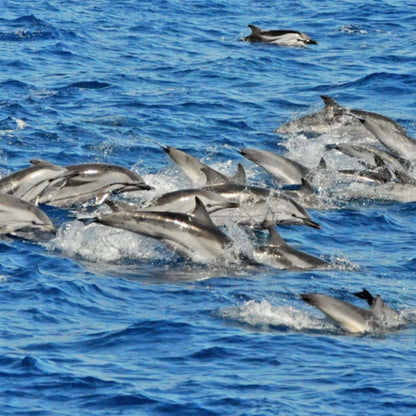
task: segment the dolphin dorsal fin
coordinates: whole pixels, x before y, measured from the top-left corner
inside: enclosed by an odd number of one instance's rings
[[[216,227],[214,223],[212,221],[205,206],[199,197],[195,196],[195,206],[194,210],[189,214],[194,217],[195,217],[195,219],[202,224],[206,226],[212,227]]]
[[[245,185],[246,183],[246,173],[244,167],[241,163],[238,163],[237,170],[236,174],[231,178],[231,182],[234,183]]]
[[[269,229],[270,239],[269,244],[273,246],[279,247],[283,246],[287,246],[287,244],[278,232],[274,226],[270,226]]]
[[[369,291],[364,288],[363,289],[361,292],[357,292],[353,293],[355,296],[360,298],[366,301],[369,305],[371,307],[373,303],[375,298],[373,297]]]
[[[257,26],[255,25],[251,25],[251,24],[247,26],[251,29],[253,35],[254,34],[259,34],[263,31]]]
[[[327,167],[327,165],[325,159],[322,157],[320,160],[318,167],[320,169],[326,169]]]
[[[331,107],[336,108],[341,107],[334,99],[330,97],[325,95],[322,95],[320,96],[324,103],[325,107]]]
[[[315,194],[315,192],[313,188],[310,183],[306,179],[302,177],[301,180],[301,184],[302,184],[300,189],[304,194],[309,195]]]
[[[220,185],[224,184],[229,183],[229,181],[227,177],[219,172],[207,166],[206,167],[202,167],[201,170],[205,175],[206,177],[207,185]]]

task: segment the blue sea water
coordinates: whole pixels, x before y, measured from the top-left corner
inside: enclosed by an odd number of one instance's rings
[[[0,239],[0,414],[5,415],[378,415],[416,415],[415,324],[386,334],[354,336],[344,333],[297,297],[300,292],[320,292],[365,306],[351,294],[364,286],[414,322],[416,310],[415,266],[416,196],[414,202],[350,201],[341,186],[331,192],[344,199],[334,207],[309,212],[323,228],[285,227],[280,232],[293,246],[336,263],[334,271],[283,271],[244,265],[216,267],[184,261],[154,241],[119,230],[83,226],[68,213],[44,207],[59,229],[57,238],[45,244],[6,238]],[[416,7],[412,1],[304,1],[177,1],[66,1],[2,1],[0,23],[0,175],[5,175],[27,166],[32,158],[43,158],[62,165],[86,162],[116,163],[136,170],[160,193],[185,187],[186,181],[157,143],[178,147],[231,175],[240,161],[247,167],[249,181],[271,185],[266,174],[239,156],[234,147],[255,147],[284,153],[312,167],[323,155],[318,140],[299,136],[285,138],[273,132],[281,123],[323,108],[319,95],[330,95],[344,105],[385,114],[405,126],[409,134],[416,137],[416,35],[414,31]],[[244,43],[240,39],[249,34],[248,23],[268,29],[290,28],[304,31],[320,43],[303,49]],[[228,230],[241,245],[248,244],[239,228]]]

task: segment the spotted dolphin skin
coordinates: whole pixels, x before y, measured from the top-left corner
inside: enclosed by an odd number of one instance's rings
[[[370,306],[370,310],[359,307],[347,302],[326,295],[314,293],[300,294],[301,299],[320,310],[340,327],[346,331],[352,333],[375,332],[393,328],[407,323],[406,319],[401,319],[400,315],[395,311],[386,305],[379,296],[373,298],[368,291],[364,291],[354,295],[366,299]]]
[[[226,247],[231,245],[231,239],[213,224],[202,202],[196,196],[195,201],[195,208],[190,214],[154,211],[141,211],[127,212],[123,211],[99,216],[94,219],[94,222],[104,225],[123,229],[160,240],[163,244],[180,254],[186,257],[198,260],[209,261],[214,261],[224,255],[224,251]]]
[[[243,41],[269,43],[281,46],[287,46],[304,47],[310,44],[318,44],[318,42],[312,39],[306,34],[302,32],[298,31],[290,30],[273,30],[265,31],[254,25],[247,25],[251,30],[251,34],[245,37]]]
[[[66,208],[74,205],[81,204],[87,201],[95,198],[98,203],[102,203],[113,192],[125,192],[141,190],[148,190],[152,188],[145,183],[141,176],[129,169],[117,165],[96,163],[87,163],[67,166],[66,169],[72,175],[68,178],[59,178],[48,186],[41,194],[39,198],[39,202],[62,208]]]
[[[56,233],[56,229],[49,217],[41,210],[37,207],[12,195],[6,194],[0,192],[0,234],[5,234],[31,240],[42,240],[54,235]]]

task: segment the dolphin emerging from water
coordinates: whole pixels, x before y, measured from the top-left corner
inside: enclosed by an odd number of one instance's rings
[[[44,160],[36,159],[31,161],[32,166],[13,173],[5,177],[0,180],[0,192],[8,193],[28,202],[35,202],[37,197],[56,179],[64,177],[68,172],[66,168],[57,165]]]
[[[97,163],[88,163],[67,166],[66,169],[70,174],[70,178],[62,177],[53,182],[43,191],[39,197],[39,202],[62,208],[70,207],[73,205],[81,204],[87,201],[95,198],[97,203],[101,203],[110,196],[111,192],[125,192],[152,189],[144,181],[140,175],[129,169],[117,165]]]
[[[231,241],[228,236],[221,231],[211,220],[203,204],[198,197],[195,197],[195,209],[189,214],[143,210],[128,212],[123,211],[99,216],[94,219],[93,222],[127,230],[133,232],[158,239],[165,245],[184,256],[198,260],[209,261],[213,261],[223,256],[226,248],[231,245]]]
[[[263,263],[275,268],[280,269],[324,269],[329,267],[329,263],[319,258],[302,251],[297,250],[289,245],[279,234],[275,227],[270,227],[269,230],[270,238],[269,242],[258,247],[255,251],[255,258],[259,263]]]
[[[197,186],[214,185],[229,183],[237,183],[242,184],[246,183],[246,175],[243,166],[239,163],[236,174],[232,177],[228,177],[196,159],[196,158],[185,152],[170,146],[166,146],[160,145],[169,156],[192,182]]]
[[[319,224],[313,221],[310,216],[302,206],[282,192],[276,191],[254,186],[249,186],[234,184],[226,184],[202,188],[217,192],[226,199],[238,203],[239,208],[226,208],[211,214],[213,221],[218,224],[224,224],[232,218],[238,225],[247,225],[256,228],[267,228],[272,225],[282,224],[305,225],[315,228],[322,228]]]
[[[370,310],[358,307],[352,304],[326,295],[314,293],[301,294],[301,299],[320,310],[327,316],[343,329],[348,332],[354,333],[373,332],[396,327],[408,323],[408,321],[400,317],[399,313],[395,311],[386,305],[379,296],[373,298],[369,292],[365,290],[355,294],[356,296],[366,299],[370,306]]]
[[[299,133],[310,134],[321,134],[331,132],[338,132],[342,135],[348,135],[356,137],[374,139],[373,134],[366,128],[362,124],[359,119],[360,110],[349,110],[341,105],[332,98],[324,95],[321,96],[324,103],[324,108],[317,112],[286,123],[275,130],[278,133],[284,133],[295,134]]]
[[[304,47],[310,44],[318,44],[318,42],[312,39],[306,34],[302,32],[293,30],[273,30],[265,31],[254,25],[247,25],[251,30],[251,34],[245,37],[243,41],[269,43],[280,46],[287,46]]]
[[[56,233],[56,229],[49,217],[39,208],[26,201],[20,199],[12,195],[0,192],[0,234],[6,234],[32,240],[45,239]]]

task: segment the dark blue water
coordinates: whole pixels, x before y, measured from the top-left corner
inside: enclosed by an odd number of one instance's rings
[[[298,227],[283,227],[281,233],[292,245],[336,263],[334,271],[286,272],[244,265],[211,267],[182,260],[152,240],[101,226],[86,227],[61,210],[47,210],[60,230],[56,239],[44,245],[5,238],[0,241],[0,413],[4,415],[280,415],[329,414],[405,415],[416,414],[415,325],[381,335],[348,336],[299,299],[296,294],[314,290],[365,306],[351,294],[365,286],[409,318],[415,317],[416,299],[415,270],[416,202],[411,202],[350,201],[342,188],[330,190],[337,208],[311,211],[312,218],[322,224],[321,230]],[[160,193],[186,186],[186,180],[154,141],[183,149],[223,172],[233,173],[239,161],[245,164],[250,181],[271,184],[265,174],[240,156],[232,147],[256,147],[288,154],[311,167],[320,161],[322,146],[304,136],[283,138],[272,131],[286,121],[322,108],[319,94],[331,95],[344,105],[384,114],[404,125],[411,136],[416,136],[415,7],[412,1],[210,1],[153,0],[149,1],[83,1],[1,2],[0,35],[0,173],[4,175],[27,166],[31,158],[43,158],[62,165],[97,161],[119,164],[136,170]],[[241,42],[251,22],[267,29],[294,28],[307,33],[320,44],[301,50]],[[250,243],[238,227],[227,230],[243,245]]]

